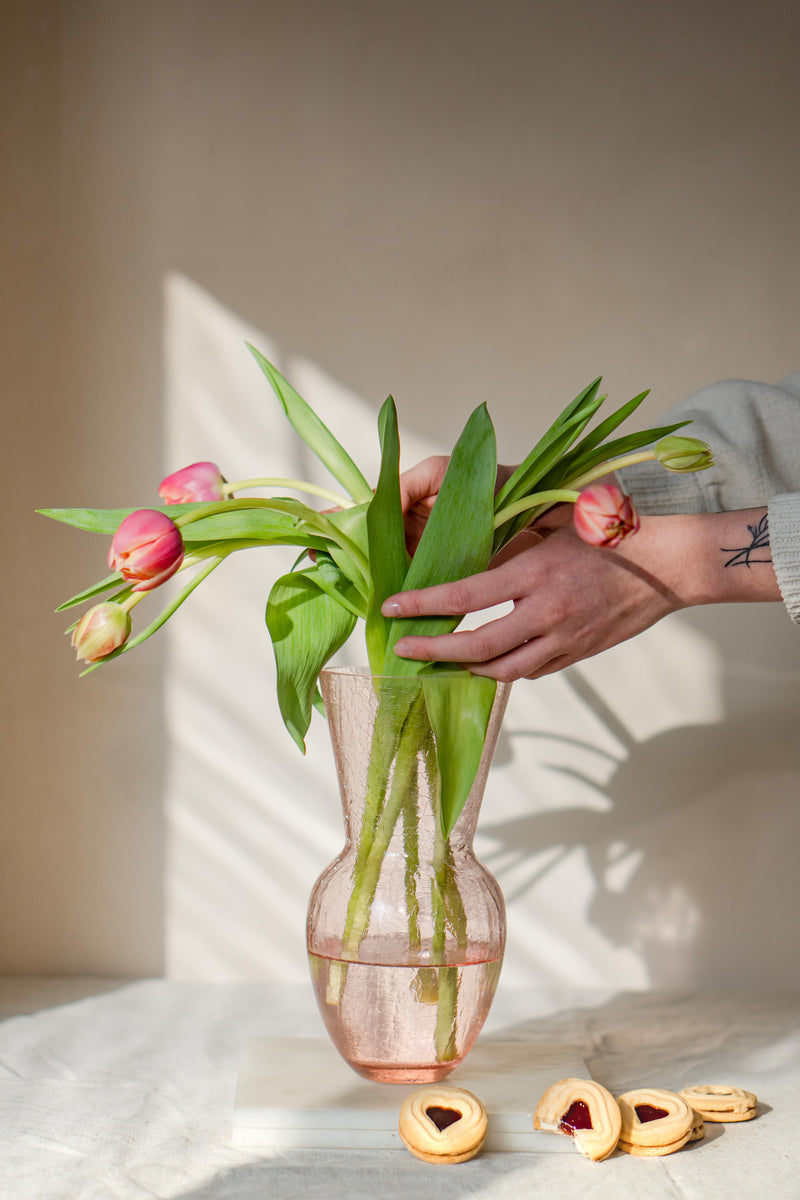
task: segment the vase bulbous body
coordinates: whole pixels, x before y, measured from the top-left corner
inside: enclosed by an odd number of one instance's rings
[[[371,676],[366,670],[330,669],[322,672],[321,683],[341,794],[346,838],[343,850],[317,880],[308,905],[307,940],[311,971],[320,1010],[334,1044],[348,1063],[363,1076],[384,1082],[423,1083],[441,1079],[460,1063],[474,1043],[488,1013],[498,981],[505,944],[505,906],[498,882],[474,856],[473,840],[485,784],[510,688],[499,684],[488,723],[479,767],[468,797],[450,835],[445,837],[439,817],[439,768],[424,692],[440,681]]]

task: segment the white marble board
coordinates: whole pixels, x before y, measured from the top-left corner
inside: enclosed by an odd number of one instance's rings
[[[233,1145],[296,1148],[405,1149],[397,1131],[398,1113],[403,1100],[416,1086],[373,1083],[360,1077],[348,1067],[328,1040],[313,1038],[252,1038],[245,1041],[233,1112],[232,1137]],[[590,1077],[577,1046],[496,1041],[481,1038],[465,1061],[442,1082],[473,1091],[486,1105],[489,1115],[489,1129],[483,1150],[528,1153],[574,1152],[569,1138],[533,1131],[532,1114],[540,1094],[552,1083],[567,1076]]]

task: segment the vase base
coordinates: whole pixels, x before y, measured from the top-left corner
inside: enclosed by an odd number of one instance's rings
[[[428,1066],[414,1066],[406,1064],[402,1066],[395,1067],[383,1065],[373,1065],[348,1062],[349,1066],[360,1076],[373,1082],[406,1085],[420,1085],[436,1083],[442,1080],[458,1066],[461,1058],[450,1062]]]
[[[435,1083],[445,1078],[468,1055],[484,1023],[496,989],[502,959],[438,966],[403,965],[351,961],[308,953],[319,1008],[332,1041],[341,1056],[356,1073],[373,1082],[407,1084]]]

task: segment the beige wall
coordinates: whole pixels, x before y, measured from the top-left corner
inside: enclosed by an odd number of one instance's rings
[[[104,545],[31,515],[36,505],[137,503],[151,494],[162,472],[162,294],[166,274],[180,271],[290,354],[303,356],[376,406],[392,390],[410,427],[447,446],[473,404],[488,399],[505,459],[597,372],[618,399],[651,385],[649,416],[709,380],[735,375],[774,380],[798,368],[798,17],[795,3],[396,3],[146,2],[5,0],[0,6],[2,124],[2,387],[7,506],[3,608],[7,685],[3,699],[0,967],[10,971],[156,973],[163,969],[164,743],[159,681],[164,651],[155,640],[125,662],[79,681],[52,607],[102,572]],[[797,647],[774,614],[726,617],[730,645],[753,636],[770,668],[796,674]],[[791,789],[798,778],[788,730],[776,750]],[[747,720],[790,727],[785,709],[771,722],[769,695]]]

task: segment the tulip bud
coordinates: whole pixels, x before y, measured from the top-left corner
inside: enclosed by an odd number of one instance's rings
[[[117,530],[109,552],[108,565],[119,572],[126,581],[134,583],[133,592],[148,591],[160,585],[177,571],[184,557],[184,547],[180,532],[172,520],[161,511],[144,509],[133,512],[124,519]]]
[[[82,617],[73,631],[71,642],[77,653],[77,658],[87,662],[95,662],[104,658],[127,641],[131,631],[131,621],[129,613],[117,603],[107,601],[96,605],[88,610]]]
[[[625,537],[637,531],[640,523],[638,514],[630,498],[614,485],[597,484],[583,490],[575,502],[573,516],[575,529],[582,540],[597,546],[614,547]]]
[[[159,486],[159,494],[166,504],[218,501],[225,499],[226,495],[223,488],[225,480],[216,464],[211,462],[199,462],[190,465],[166,477]]]
[[[661,439],[654,448],[655,457],[667,469],[677,472],[690,472],[706,469],[713,464],[713,452],[705,442],[695,438],[675,436],[668,436]]]

